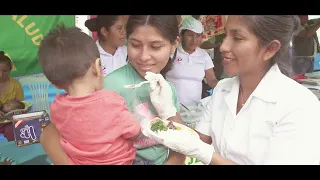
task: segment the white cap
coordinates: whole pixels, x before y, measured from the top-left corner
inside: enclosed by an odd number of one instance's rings
[[[204,31],[202,23],[198,20],[194,18],[191,16],[189,17],[188,17],[184,19],[183,20],[181,27],[179,29],[179,33],[180,35],[181,31],[185,30],[189,30],[199,34],[203,32]]]

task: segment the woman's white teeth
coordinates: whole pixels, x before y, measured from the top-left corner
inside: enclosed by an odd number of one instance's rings
[[[233,61],[235,59],[228,58],[224,58],[225,61]]]
[[[141,65],[142,68],[150,68],[152,66],[150,65]]]

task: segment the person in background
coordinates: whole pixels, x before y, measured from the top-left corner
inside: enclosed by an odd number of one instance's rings
[[[151,98],[155,96],[149,94],[151,88],[149,84],[143,84],[140,88],[130,89],[124,88],[125,85],[136,84],[145,81],[146,72],[160,73],[164,76],[171,67],[172,63],[170,55],[175,46],[179,40],[178,22],[175,15],[130,15],[127,24],[126,31],[128,42],[128,55],[129,63],[108,75],[104,78],[104,89],[113,90],[122,96],[131,112],[135,114],[138,121],[146,120],[150,121],[156,117],[164,119],[168,119],[178,123],[184,124],[180,117],[179,110],[180,106],[175,89],[171,84],[167,84],[169,89],[166,101],[172,102],[165,107],[165,113],[157,109],[163,109],[161,101]],[[147,137],[143,137],[133,143],[138,150],[133,164],[154,165],[182,165],[185,161],[185,156],[175,152],[162,145],[156,141]],[[48,150],[50,159],[58,164],[65,157],[65,153],[59,142],[60,134],[56,127],[53,124],[49,124],[42,133],[40,139],[43,146]]]
[[[201,98],[202,90],[202,82],[205,77],[208,85],[212,88],[214,88],[217,82],[213,69],[214,66],[212,60],[209,55],[206,51],[198,47],[201,41],[201,35],[203,32],[203,28],[201,22],[197,20],[192,17],[189,17],[184,19],[182,24],[179,30],[180,34],[180,42],[177,48],[176,58],[174,60],[173,65],[171,70],[167,73],[166,78],[169,82],[173,84],[177,91],[178,95],[178,99],[180,103],[187,106],[191,106],[196,105],[200,102]]]
[[[198,159],[205,164],[218,165],[319,165],[320,155],[320,126],[319,115],[320,103],[316,96],[308,89],[284,74],[290,69],[289,48],[293,33],[300,26],[299,17],[292,15],[245,15],[241,16],[229,16],[226,25],[226,37],[220,47],[225,65],[225,71],[234,77],[221,80],[217,85],[200,121],[196,126],[200,139],[194,136],[187,137],[182,133],[177,133],[176,138],[166,138],[162,143],[173,150]],[[153,91],[160,91],[158,99],[164,99],[162,108],[171,103],[161,96],[161,92],[169,90],[164,85],[164,79],[160,82],[152,83]],[[144,125],[141,132],[145,131]],[[152,137],[151,133],[146,136]]]
[[[224,30],[226,22],[227,17],[224,15],[207,15],[204,19],[203,17],[202,23],[205,24],[205,30],[204,35],[205,37],[202,42],[200,46],[200,48],[204,49],[209,53],[211,58],[212,58],[214,66],[214,71],[217,79],[220,80],[224,78],[228,77],[223,71],[223,67],[221,53],[219,50],[219,48],[225,35]],[[212,89],[207,84],[203,82],[203,87],[202,98],[204,98],[211,95],[208,91],[208,90]]]
[[[9,76],[10,72],[12,69],[13,65],[11,60],[8,56],[7,57],[3,51],[0,51],[0,104],[4,104],[14,99],[21,101],[25,100],[24,99],[24,94],[22,86],[18,81]],[[0,133],[5,135],[4,136],[8,141],[12,141],[14,140],[13,127],[12,123],[7,123],[9,124],[0,124]]]
[[[320,18],[313,21],[310,20],[308,21],[308,15],[300,15],[299,17],[301,22],[301,26],[299,31],[293,36],[292,43],[292,49],[293,47],[292,56],[292,67],[295,74],[305,73],[309,73],[313,71],[314,65],[314,59],[316,55],[320,52],[319,42],[316,31],[320,28]],[[308,22],[312,22],[312,24],[308,25],[309,24]]]
[[[96,42],[99,50],[103,71],[104,76],[123,66],[127,63],[127,48],[125,45],[125,39],[126,35],[125,28],[125,20],[122,16],[118,15],[99,15],[95,18],[90,19],[85,22],[85,26],[92,32],[97,32],[99,38]]]
[[[58,95],[50,106],[50,120],[61,133],[60,142],[67,155],[64,159],[64,164],[87,165],[132,165],[136,152],[132,142],[140,136],[140,124],[126,106],[124,99],[113,91],[103,90],[103,77],[99,51],[93,39],[78,28],[65,28],[62,24],[48,33],[41,42],[38,53],[38,58],[44,74],[51,83],[60,89],[66,90],[67,94]],[[44,149],[50,156],[50,151],[44,145]]]
[[[213,51],[213,55],[214,71],[218,80],[222,79],[224,77],[223,72],[223,66],[222,62],[221,53],[219,50],[219,48],[225,36],[224,30],[226,22],[226,16],[224,15],[208,15],[204,20],[208,24],[212,23],[215,25],[211,26],[207,25],[206,28],[205,33],[206,35],[206,39],[204,39],[200,46],[200,48],[210,51],[214,50]]]
[[[194,17],[193,18],[200,21],[201,15],[193,15],[190,17]]]

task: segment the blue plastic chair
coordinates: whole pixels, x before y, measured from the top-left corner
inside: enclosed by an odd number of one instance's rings
[[[7,140],[4,136],[4,135],[0,133],[0,143],[2,143],[7,142]]]
[[[27,86],[27,87],[32,98],[32,105],[33,103],[32,110],[35,111],[40,111],[45,110],[49,113],[50,113],[50,109],[49,94],[49,88],[51,84],[47,79],[45,76],[38,77],[32,76],[29,76],[21,78],[20,77],[19,81],[22,85],[23,86]],[[55,89],[55,96],[60,94],[60,91],[61,90],[53,88]]]
[[[320,52],[319,54],[317,54],[316,58],[315,56],[314,65],[314,70],[320,70]]]

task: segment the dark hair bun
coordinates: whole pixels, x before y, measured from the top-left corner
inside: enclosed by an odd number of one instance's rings
[[[85,26],[92,32],[94,32],[98,30],[97,27],[97,18],[91,18],[93,19],[89,19],[85,21]]]
[[[0,56],[4,56],[5,55],[4,51],[0,51]]]

